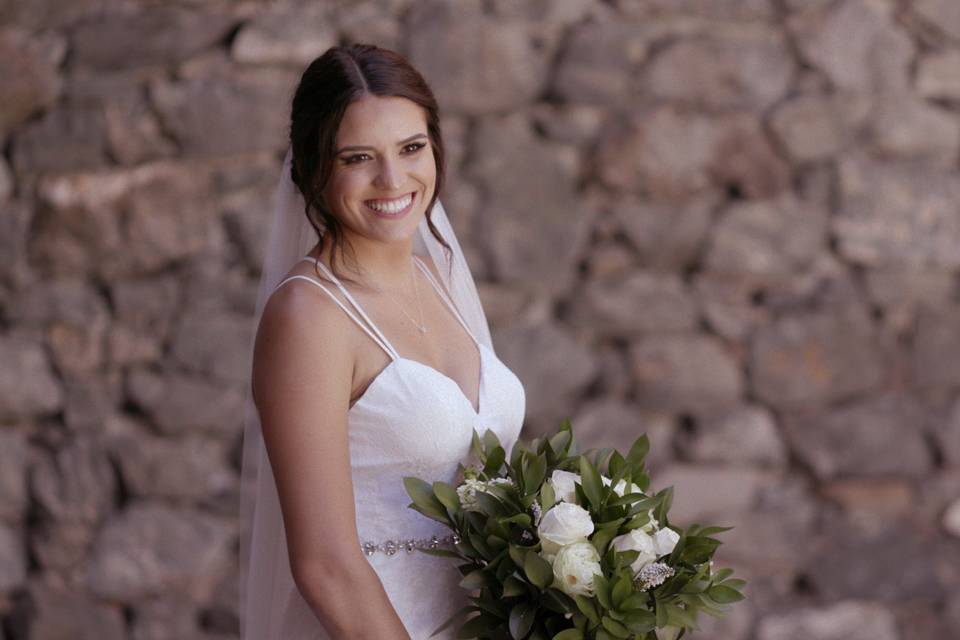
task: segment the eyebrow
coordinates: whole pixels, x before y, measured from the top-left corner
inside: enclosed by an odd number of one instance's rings
[[[345,151],[366,150],[376,150],[371,146],[353,145],[351,146],[346,146],[338,149],[336,153],[341,153]],[[427,137],[426,133],[418,133],[398,142],[396,146],[404,145],[414,140]]]

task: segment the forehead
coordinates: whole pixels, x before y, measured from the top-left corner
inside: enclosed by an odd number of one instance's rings
[[[423,109],[411,100],[396,96],[386,97],[367,95],[347,106],[336,137],[338,146],[367,144],[374,145],[392,145],[396,142],[417,133],[427,133],[426,117]]]

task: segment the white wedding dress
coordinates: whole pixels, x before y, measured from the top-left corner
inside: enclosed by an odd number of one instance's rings
[[[479,410],[475,409],[456,381],[439,371],[413,359],[401,357],[352,296],[324,264],[311,259],[337,287],[352,309],[315,277],[291,275],[276,286],[303,280],[325,291],[392,360],[378,375],[348,411],[349,443],[357,527],[361,543],[380,546],[375,550],[368,546],[364,554],[380,578],[392,604],[413,640],[422,640],[468,602],[466,592],[458,586],[460,577],[455,560],[401,548],[393,552],[389,541],[428,540],[435,536],[442,539],[451,531],[408,507],[411,501],[401,479],[408,475],[428,481],[456,482],[458,463],[468,460],[473,429],[482,434],[489,428],[498,436],[508,454],[520,433],[525,411],[525,393],[519,378],[472,334],[456,308],[425,265],[415,255],[415,262],[477,346],[480,355]],[[270,590],[276,602],[260,604],[269,613],[263,638],[289,640],[323,640],[329,637],[296,588],[287,567],[274,578],[284,582]],[[436,638],[454,638],[455,628],[450,626]],[[363,616],[366,604],[357,601],[356,615]],[[284,546],[281,557],[286,557],[285,537],[280,536],[278,543]]]

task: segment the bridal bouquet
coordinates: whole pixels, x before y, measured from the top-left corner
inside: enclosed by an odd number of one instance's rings
[[[594,449],[578,455],[569,420],[552,436],[516,443],[507,462],[505,451],[492,430],[481,436],[474,432],[472,449],[478,465],[460,468],[462,482],[455,487],[443,482],[428,483],[413,477],[404,478],[405,487],[413,502],[410,507],[450,528],[455,535],[454,549],[421,549],[426,553],[459,559],[460,585],[472,593],[469,604],[436,630],[433,635],[460,621],[457,638],[555,640],[674,640],[698,628],[697,616],[701,612],[721,618],[730,604],[742,599],[743,580],[731,578],[732,569],[715,570],[711,559],[720,543],[713,535],[733,528],[694,525],[680,531],[667,519],[673,496],[672,486],[648,496],[649,478],[644,469],[649,442],[645,434],[637,439],[625,457],[612,449]]]

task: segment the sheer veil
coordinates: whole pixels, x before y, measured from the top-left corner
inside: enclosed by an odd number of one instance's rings
[[[280,592],[293,586],[276,487],[263,441],[259,417],[248,385],[245,393],[240,508],[239,612],[242,638],[251,640],[265,638],[264,634],[283,596]],[[291,179],[291,151],[287,150],[274,202],[274,213],[258,289],[253,325],[255,335],[263,309],[270,295],[291,267],[307,253],[319,239],[304,215],[304,200]],[[433,262],[452,300],[477,340],[493,349],[488,325],[471,272],[439,198],[431,211],[431,221],[452,250],[449,254],[431,233],[424,217],[414,237],[414,253]],[[252,339],[247,366],[252,364]]]

